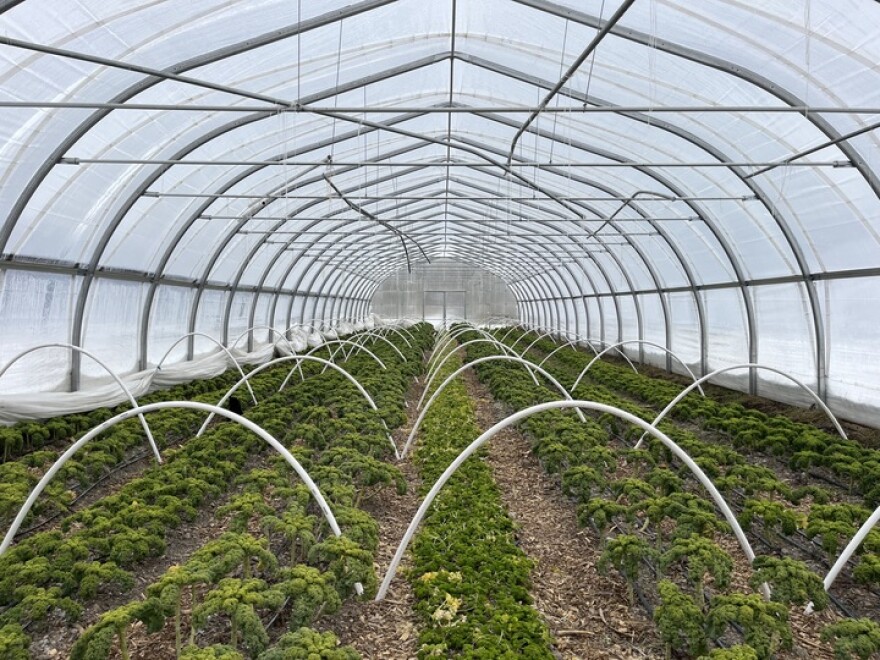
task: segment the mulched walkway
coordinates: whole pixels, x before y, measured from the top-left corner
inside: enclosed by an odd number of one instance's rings
[[[663,647],[652,622],[640,608],[629,606],[624,583],[614,575],[603,576],[595,568],[602,551],[600,541],[593,532],[578,526],[574,503],[563,494],[557,481],[547,474],[531,451],[528,440],[514,428],[509,428],[495,436],[488,446],[488,460],[510,516],[520,528],[517,540],[521,548],[537,564],[532,572],[534,605],[547,622],[555,639],[554,649],[559,658],[626,658],[663,657]],[[465,377],[467,387],[476,404],[478,422],[484,430],[506,416],[503,407],[495,401],[471,371]]]

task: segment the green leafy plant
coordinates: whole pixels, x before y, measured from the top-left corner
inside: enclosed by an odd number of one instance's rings
[[[331,632],[319,632],[309,628],[303,627],[295,631],[287,633],[281,637],[275,647],[264,652],[259,656],[257,660],[359,660],[361,656],[351,646],[340,646],[337,637]]]
[[[582,501],[586,501],[590,499],[594,490],[598,489],[604,486],[605,481],[604,476],[599,470],[587,465],[582,465],[570,468],[563,473],[562,478],[563,491],[567,494],[577,498]]]
[[[638,537],[630,534],[621,534],[608,541],[597,565],[600,571],[606,571],[609,564],[613,566],[624,578],[627,583],[629,601],[632,606],[635,600],[634,588],[639,576],[643,562],[653,558],[656,553],[645,541]]]
[[[728,595],[720,595],[713,597],[706,621],[709,635],[713,637],[721,636],[730,624],[736,624],[742,628],[745,642],[754,649],[761,659],[767,659],[780,649],[791,649],[793,641],[788,621],[788,609],[782,604],[765,600],[758,594],[747,594],[735,593]]]
[[[0,628],[0,657],[10,660],[29,660],[28,650],[30,641],[21,626],[17,624],[6,624]]]
[[[317,523],[315,516],[309,515],[299,506],[292,506],[279,516],[271,515],[262,518],[262,525],[269,533],[281,533],[289,547],[289,564],[292,566],[305,558],[310,549],[316,541],[315,530]]]
[[[735,645],[730,647],[722,649],[715,649],[703,657],[713,660],[759,660],[759,655],[753,648],[747,645]]]
[[[341,605],[340,597],[336,587],[336,580],[334,575],[305,565],[298,565],[291,568],[282,570],[278,587],[290,601],[290,627],[294,628],[311,624],[318,616],[335,612]]]
[[[244,656],[234,649],[226,645],[214,645],[204,648],[200,648],[194,645],[188,645],[179,656],[180,660],[244,660]]]
[[[129,660],[130,656],[128,650],[128,632],[130,625],[141,617],[142,606],[141,602],[134,602],[127,605],[108,611],[101,616],[97,623],[87,629],[83,635],[78,639],[71,651],[71,660],[103,660],[109,657],[115,641],[118,645],[120,657],[124,660]]]
[[[745,530],[750,530],[756,521],[762,525],[768,537],[772,542],[779,543],[779,533],[790,535],[795,533],[805,522],[803,517],[785,506],[779,502],[763,499],[747,499],[739,516],[739,521]]]
[[[880,584],[880,555],[871,553],[862,556],[861,560],[854,570],[853,574],[856,581],[866,584],[873,585]]]
[[[880,625],[870,619],[863,618],[859,619],[845,619],[825,627],[821,634],[821,640],[833,643],[834,652],[837,660],[851,660],[855,658],[865,660],[880,652]]]
[[[628,507],[611,500],[600,498],[592,498],[585,504],[578,508],[578,519],[581,525],[592,524],[596,527],[600,535],[604,535],[604,533],[616,519],[627,519],[630,515]]]
[[[232,498],[228,503],[217,510],[217,514],[221,516],[232,515],[231,531],[244,532],[248,531],[251,522],[262,516],[270,515],[274,510],[266,502],[261,492],[247,491]]]
[[[269,639],[257,611],[263,609],[279,608],[284,601],[284,593],[281,589],[269,587],[265,581],[256,579],[225,578],[213,589],[206,594],[202,603],[193,610],[193,618],[197,627],[204,627],[211,615],[223,614],[230,620],[230,648],[238,650],[240,636],[243,645],[254,655],[263,651],[268,645]]]
[[[705,604],[704,591],[704,584],[707,576],[711,576],[714,582],[719,588],[724,589],[729,585],[733,563],[730,555],[712,541],[697,535],[676,538],[669,549],[660,557],[660,564],[665,572],[672,564],[682,564],[686,567],[688,580],[695,593],[698,607],[702,610]]]
[[[668,580],[662,580],[657,584],[661,602],[655,609],[653,617],[665,645],[666,660],[670,659],[673,650],[679,653],[684,653],[694,657],[705,651],[706,643],[703,613],[691,597],[681,591],[675,584]]]
[[[822,578],[813,571],[803,562],[788,558],[778,558],[770,556],[757,556],[752,563],[753,573],[748,583],[756,590],[765,582],[770,586],[773,601],[791,605],[803,605],[812,601],[815,610],[822,610],[828,606],[829,598],[823,584]]]
[[[374,571],[372,554],[350,539],[344,536],[339,537],[333,536],[313,546],[309,552],[309,562],[320,565],[335,575],[338,590],[343,598],[352,595],[356,583],[360,582],[364,588],[365,595],[369,597],[374,594],[377,586],[377,579]]]

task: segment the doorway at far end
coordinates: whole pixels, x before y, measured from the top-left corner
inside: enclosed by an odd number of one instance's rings
[[[454,323],[466,319],[466,291],[424,291],[422,315],[423,320],[439,327],[447,328]]]

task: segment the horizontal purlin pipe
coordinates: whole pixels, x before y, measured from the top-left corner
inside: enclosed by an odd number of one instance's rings
[[[588,46],[573,63],[544,98],[538,107],[529,116],[514,136],[510,148],[507,160],[508,167],[513,160],[514,151],[520,138],[532,123],[587,59],[595,50],[604,38],[629,9],[636,0],[624,0],[611,17],[596,34]]]
[[[0,108],[47,109],[80,109],[103,110],[224,112],[252,113],[263,112],[303,113],[333,111],[358,114],[410,113],[414,112],[463,114],[470,113],[530,113],[537,109],[533,106],[422,107],[414,106],[325,107],[306,105],[295,107],[275,104],[255,105],[171,104],[22,100],[13,101],[0,101]],[[645,113],[731,113],[735,114],[752,113],[795,114],[880,114],[880,108],[874,107],[732,105],[692,106],[607,106],[574,105],[545,108],[541,112],[549,113],[598,114],[638,112]]]
[[[797,162],[791,162],[808,154],[794,156],[791,161],[741,162],[693,162],[679,161],[657,162],[616,161],[604,162],[548,162],[518,161],[509,166],[520,168],[548,167],[559,168],[571,167],[584,168],[636,168],[640,167],[679,168],[777,167],[782,166],[811,167],[851,167],[850,161],[844,160]],[[198,166],[316,166],[327,165],[326,161],[243,160],[137,159],[63,157],[58,164],[75,166],[86,165],[175,165]],[[438,160],[440,161],[413,161],[405,162],[367,161],[333,162],[334,167],[439,167],[494,168],[498,166],[488,163]],[[831,146],[840,140],[815,147],[810,153]],[[858,131],[858,135],[871,129],[869,128]]]

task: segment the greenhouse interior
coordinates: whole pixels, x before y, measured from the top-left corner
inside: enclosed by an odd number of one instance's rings
[[[880,4],[873,0],[195,0],[0,0],[0,446],[0,660],[245,660],[685,658],[862,660],[880,657]]]

